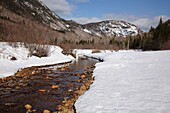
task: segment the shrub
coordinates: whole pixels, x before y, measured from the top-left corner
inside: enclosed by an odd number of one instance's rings
[[[15,58],[14,56],[9,59],[13,61],[16,60],[17,60],[16,57]]]
[[[93,53],[101,53],[101,51],[97,49],[93,49],[92,52]]]
[[[15,48],[19,47],[19,43],[15,42],[8,42],[8,45],[14,48]]]
[[[24,45],[28,48],[29,52],[29,56],[36,56],[42,58],[40,57],[45,57],[49,56],[50,52],[50,48],[52,47],[46,45],[34,44],[26,44]]]

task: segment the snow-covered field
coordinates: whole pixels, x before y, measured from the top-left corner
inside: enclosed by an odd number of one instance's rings
[[[92,54],[92,50],[74,50],[76,56],[81,56],[85,54],[91,56],[104,59],[105,62],[97,63],[94,72],[95,80],[90,89],[82,96],[78,100],[75,105],[77,113],[170,113],[170,51],[145,52],[125,51],[114,52],[108,51],[102,51],[102,53],[98,53]],[[10,46],[6,43],[0,43],[0,77],[12,75],[22,68],[34,66],[38,66],[42,65],[53,64],[70,61],[74,59],[74,58],[70,56],[66,56],[61,53],[62,49],[56,46],[51,46],[50,53],[51,53],[49,57],[38,58],[34,56],[28,57],[29,53],[27,49],[22,46],[14,47],[16,48]],[[9,60],[14,56],[17,60],[13,61]]]
[[[97,63],[94,72],[95,80],[90,89],[82,96],[78,100],[75,105],[77,113],[170,113],[170,51],[145,52],[121,51],[122,52],[99,53],[88,55],[103,58],[105,62]]]
[[[34,66],[48,65],[53,64],[59,63],[66,62],[70,61],[74,59],[72,56],[66,56],[60,52],[62,52],[62,49],[59,47],[55,46],[51,46],[50,51],[50,55],[47,57],[43,57],[41,58],[33,56],[32,57],[28,57],[29,53],[28,49],[27,49],[20,45],[23,45],[21,44],[17,44],[18,47],[13,47],[9,45],[9,44],[5,42],[1,42],[0,45],[0,77],[4,77],[12,75],[22,68],[24,68]],[[14,57],[18,60],[11,61],[10,59],[13,57]]]

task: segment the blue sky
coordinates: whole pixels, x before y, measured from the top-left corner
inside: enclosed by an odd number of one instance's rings
[[[141,16],[151,16],[166,15],[164,14],[170,15],[170,0],[89,0],[89,2],[79,3],[77,3],[77,10],[74,10],[73,12],[73,16],[79,16],[92,17],[94,16],[99,17],[103,16],[103,15],[108,13],[119,14],[123,14]],[[76,1],[74,0],[67,0],[73,3],[75,3],[71,1]]]
[[[71,19],[83,24],[91,22],[96,22],[104,20],[111,20],[109,19],[118,20],[123,20],[132,23],[136,25],[145,31],[146,31],[151,27],[149,26],[153,26],[155,27],[159,21],[159,18],[162,17],[164,21],[168,19],[170,19],[170,0],[42,0],[48,7],[54,11],[61,17],[65,19]]]

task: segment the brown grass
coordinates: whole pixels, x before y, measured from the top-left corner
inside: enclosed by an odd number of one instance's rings
[[[50,49],[51,47],[46,45],[34,44],[26,44],[26,48],[28,48],[29,52],[29,56],[36,56],[41,58],[42,57],[46,57],[50,55]]]

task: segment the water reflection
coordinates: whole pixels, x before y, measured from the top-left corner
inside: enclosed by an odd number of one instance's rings
[[[81,60],[76,60],[72,62],[69,66],[70,70],[73,70],[74,73],[83,73],[85,70],[86,69],[89,67],[94,66],[98,61],[97,60],[89,59],[90,60],[86,59],[79,59]]]

